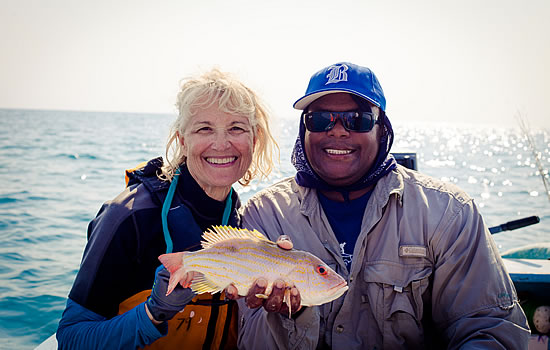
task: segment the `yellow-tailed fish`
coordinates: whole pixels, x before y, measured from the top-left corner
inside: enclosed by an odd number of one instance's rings
[[[203,234],[202,249],[194,252],[183,252],[160,255],[159,259],[171,274],[167,294],[171,293],[179,282],[187,288],[186,273],[195,272],[190,288],[197,294],[218,292],[223,290],[232,283],[237,289],[239,295],[245,296],[252,285],[258,278],[262,277],[269,281],[264,295],[269,295],[275,280],[280,279],[285,281],[287,287],[296,286],[300,293],[302,306],[320,305],[336,299],[346,292],[348,288],[346,281],[319,258],[308,252],[296,250],[283,250],[256,230],[238,229],[227,226],[215,226],[212,230],[208,230]],[[285,302],[290,309],[290,288],[286,288]]]

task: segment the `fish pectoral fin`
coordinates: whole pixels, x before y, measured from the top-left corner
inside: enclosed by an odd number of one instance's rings
[[[287,304],[289,313],[289,318],[291,318],[292,313],[292,309],[290,297],[291,295],[290,291],[291,289],[289,287],[285,288],[285,289],[283,301]]]
[[[222,291],[222,288],[214,283],[214,282],[205,277],[203,273],[199,275],[194,277],[190,288],[197,294],[210,293],[212,294],[218,292]]]
[[[267,299],[268,297],[268,295],[259,293],[254,295],[257,296],[255,297],[262,299]]]

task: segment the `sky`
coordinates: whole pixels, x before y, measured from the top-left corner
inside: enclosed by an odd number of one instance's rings
[[[262,1],[258,0],[167,0],[163,1],[127,0],[0,0],[0,108],[14,108],[157,113],[175,113],[175,101],[181,79],[215,67],[231,72],[253,89],[266,101],[276,120],[298,118],[299,113],[290,107],[305,91],[310,76],[317,71],[336,62],[347,61],[371,68],[380,80],[387,99],[387,113],[393,123],[459,123],[517,127],[517,117],[521,116],[533,127],[550,128],[550,0],[418,0],[303,0]]]

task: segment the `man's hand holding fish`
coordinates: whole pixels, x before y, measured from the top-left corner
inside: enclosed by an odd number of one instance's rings
[[[270,293],[266,296],[266,290],[269,282],[264,278],[260,278],[254,282],[254,283],[245,297],[246,306],[252,309],[264,306],[266,311],[271,312],[278,312],[286,316],[289,316],[289,308],[293,314],[296,314],[302,307],[300,294],[298,289],[294,286],[287,287],[285,281],[279,279],[274,282]],[[234,286],[230,285],[226,290],[226,295],[233,300],[240,298],[241,297],[236,294],[227,295]],[[289,293],[290,297],[290,309],[285,300],[285,293]]]
[[[247,306],[252,309],[264,306],[267,312],[279,312],[285,315],[289,315],[289,309],[284,300],[285,289],[290,288],[290,302],[292,314],[296,313],[302,308],[299,290],[294,286],[286,287],[284,280],[276,280],[274,284],[271,292],[267,298],[263,297],[265,293],[268,284],[267,280],[263,278],[259,278],[254,283],[245,297],[245,301]],[[276,242],[278,247],[287,250],[293,250],[293,243],[287,235],[280,235]],[[226,298],[234,300],[241,298],[238,294],[236,287],[231,283],[225,290]]]

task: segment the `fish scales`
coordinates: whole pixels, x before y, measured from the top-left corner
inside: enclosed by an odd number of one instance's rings
[[[285,250],[280,248],[273,242],[256,230],[238,229],[227,226],[215,226],[212,230],[208,230],[203,234],[202,249],[194,252],[183,252],[161,255],[159,259],[171,273],[168,295],[177,284],[187,284],[187,273],[195,273],[190,287],[197,293],[213,293],[223,290],[232,283],[237,289],[239,295],[244,296],[256,280],[261,277],[266,279],[268,283],[265,294],[270,294],[275,280],[280,279],[284,281],[287,287],[295,285],[300,292],[303,306],[318,305],[334,300],[344,294],[348,287],[344,279],[318,258],[310,253],[297,250]]]
[[[290,259],[286,261],[284,255],[273,256],[262,247],[257,247],[253,245],[248,246],[247,242],[242,244],[246,247],[241,247],[238,253],[243,255],[231,254],[225,254],[226,247],[212,247],[209,251],[202,254],[197,254],[188,260],[202,261],[202,264],[190,265],[185,257],[183,261],[183,265],[197,268],[203,273],[209,273],[217,276],[211,276],[215,283],[224,283],[217,278],[222,278],[233,279],[235,274],[239,274],[243,278],[250,280],[255,277],[264,276],[269,279],[273,276],[282,277],[295,267],[295,263]],[[227,274],[221,275],[220,271],[224,271]],[[239,243],[237,240],[230,243]],[[224,257],[219,257],[220,253]]]

